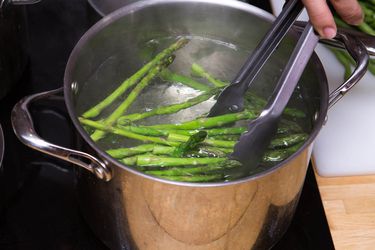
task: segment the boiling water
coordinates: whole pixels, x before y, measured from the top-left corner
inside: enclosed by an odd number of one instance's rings
[[[213,86],[208,80],[191,75],[191,64],[197,63],[213,76],[221,81],[230,82],[235,76],[250,53],[246,48],[239,47],[234,44],[200,37],[188,37],[190,41],[185,47],[175,52],[176,58],[169,67],[170,71],[190,77],[208,86]],[[133,73],[146,63],[162,50],[177,40],[174,36],[166,38],[150,40],[143,44],[138,45],[137,58],[132,60],[122,61],[125,55],[119,54],[109,56],[86,83],[82,85],[80,93],[97,93],[91,98],[87,98],[87,94],[85,94],[85,98],[78,98],[77,102],[78,112],[82,113],[114,90],[121,82],[132,74],[129,70],[129,61],[133,64]],[[127,111],[126,114],[147,112],[157,107],[183,102],[201,94],[202,92],[178,82],[167,82],[157,77],[143,90]],[[174,114],[153,116],[133,123],[131,125],[144,125],[174,123],[179,123],[201,117],[206,115],[214,103],[214,97],[206,101],[187,109],[182,110]],[[270,95],[286,61],[271,58],[272,62],[266,65],[250,90],[265,98]],[[104,150],[122,147],[131,147],[143,143],[107,133],[107,136],[99,141],[98,145]],[[125,74],[116,77],[111,82],[110,89],[104,94],[102,84],[103,80],[111,79],[111,71],[120,68]],[[99,120],[107,117],[126,97],[130,93],[128,91],[108,108],[104,110],[100,116],[95,118]],[[289,105],[302,110],[306,108],[300,94],[297,89]],[[304,120],[298,121],[308,133],[310,127],[309,121]],[[252,173],[260,171],[271,166],[272,164],[252,171]],[[86,102],[93,99],[97,101],[90,103]],[[89,134],[93,131],[88,129]],[[129,53],[125,52],[127,57]]]

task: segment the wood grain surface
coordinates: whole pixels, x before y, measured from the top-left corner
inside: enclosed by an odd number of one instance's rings
[[[336,177],[332,178],[322,177],[316,174],[318,184],[324,207],[336,250],[371,250],[375,249],[375,175],[367,176],[341,177]]]

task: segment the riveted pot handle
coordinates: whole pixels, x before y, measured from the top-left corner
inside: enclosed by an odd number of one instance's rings
[[[89,154],[79,151],[70,149],[56,145],[46,141],[40,137],[34,129],[33,120],[29,110],[29,105],[37,100],[56,97],[56,94],[61,93],[63,89],[58,89],[28,96],[19,101],[13,108],[11,116],[11,120],[14,132],[21,142],[34,149],[44,153],[72,163],[86,169],[91,172],[100,179],[108,181],[112,178],[112,174],[106,163]]]

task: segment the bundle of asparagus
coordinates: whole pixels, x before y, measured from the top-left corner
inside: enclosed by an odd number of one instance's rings
[[[351,26],[347,24],[336,14],[334,16],[337,26],[340,27],[358,30],[362,32],[370,35],[375,36],[375,0],[358,0],[363,10],[364,14],[364,22],[357,26]],[[344,51],[336,49],[332,49],[334,54],[339,61],[345,68],[345,79],[349,78],[352,72],[351,66],[356,64],[348,53]],[[375,75],[375,59],[370,59],[368,67],[368,71]]]
[[[133,167],[150,175],[171,180],[193,182],[225,181],[241,176],[248,175],[256,170],[243,170],[241,164],[227,157],[233,150],[234,146],[242,133],[246,132],[246,127],[234,125],[239,121],[244,121],[256,118],[266,103],[266,100],[250,92],[246,97],[248,109],[241,112],[213,117],[199,117],[189,121],[173,124],[163,124],[137,125],[136,122],[152,116],[173,114],[184,109],[190,108],[215,97],[228,83],[217,79],[210,75],[201,65],[193,64],[191,68],[192,74],[197,78],[204,78],[207,83],[203,83],[189,76],[184,76],[167,69],[174,59],[174,52],[183,47],[189,40],[185,38],[180,38],[172,45],[158,54],[153,59],[125,81],[105,99],[84,113],[79,119],[83,126],[96,130],[90,135],[94,141],[98,141],[108,133],[141,142],[137,146],[111,149],[107,149],[107,153],[124,164]],[[127,110],[138,96],[157,76],[167,83],[179,83],[194,89],[201,91],[199,95],[180,103],[157,107],[147,112],[127,114]],[[263,165],[281,161],[297,150],[306,139],[307,135],[294,119],[304,118],[305,114],[300,110],[288,107],[285,111],[285,116],[291,118],[282,120],[277,133],[263,159]],[[109,108],[113,102],[127,91],[129,92],[120,105],[107,118],[94,120],[104,109]]]

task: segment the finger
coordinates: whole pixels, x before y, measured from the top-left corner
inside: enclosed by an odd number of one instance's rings
[[[357,0],[331,0],[331,2],[336,11],[344,21],[348,23],[348,24],[357,25],[363,22],[363,18],[364,18],[363,14],[362,9]]]
[[[337,29],[331,12],[326,2],[326,0],[302,0],[305,6],[309,16],[310,20],[314,27],[317,32],[324,38],[333,38],[336,34]]]

